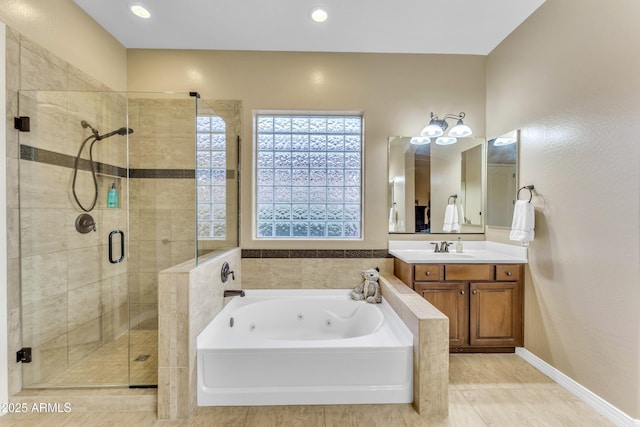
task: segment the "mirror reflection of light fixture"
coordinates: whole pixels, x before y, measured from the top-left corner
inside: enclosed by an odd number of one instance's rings
[[[493,145],[496,146],[504,146],[516,143],[517,139],[513,137],[498,137],[493,141]]]
[[[422,137],[413,137],[410,139],[410,143],[416,145],[425,145],[430,143],[431,142],[430,138]]]
[[[441,137],[444,133],[444,132],[448,127],[447,119],[452,119],[457,120],[456,124],[448,133],[449,138],[439,138],[440,142],[436,139],[436,143],[440,145],[446,145],[455,143],[458,138],[471,136],[472,132],[469,126],[468,126],[463,123],[463,119],[466,113],[462,112],[458,115],[450,114],[445,115],[443,119],[439,119],[437,115],[432,112],[431,111],[429,124],[421,131],[420,135],[424,137]]]
[[[457,138],[448,136],[446,137],[442,136],[444,137],[438,137],[435,142],[436,144],[441,145],[449,145],[453,144],[457,142]]]

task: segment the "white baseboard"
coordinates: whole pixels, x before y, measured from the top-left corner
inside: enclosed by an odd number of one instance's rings
[[[622,427],[640,427],[640,419],[635,419],[625,413],[561,372],[529,351],[519,346],[516,350],[516,354],[570,392],[617,426]]]

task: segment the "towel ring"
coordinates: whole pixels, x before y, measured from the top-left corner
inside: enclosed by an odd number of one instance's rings
[[[515,198],[519,199],[519,195],[521,190],[526,189],[529,191],[530,195],[529,204],[532,200],[533,195],[532,190],[534,189],[534,185],[528,185],[520,188],[519,189],[517,193],[517,197]]]
[[[457,198],[457,194],[455,194],[450,196],[449,196],[447,204],[452,204],[451,200],[453,197],[453,203],[455,203],[455,201]]]

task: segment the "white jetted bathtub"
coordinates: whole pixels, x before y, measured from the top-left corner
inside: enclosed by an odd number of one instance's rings
[[[235,296],[202,332],[197,339],[198,406],[265,405],[389,403],[408,403],[412,401],[412,381],[413,371],[412,334],[387,303],[375,304],[351,300],[348,290],[248,290],[245,297]]]

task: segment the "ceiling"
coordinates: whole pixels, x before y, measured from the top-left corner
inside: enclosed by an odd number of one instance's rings
[[[234,50],[400,53],[487,55],[521,23],[542,4],[543,0],[339,0],[73,0],[88,14],[127,48]],[[310,20],[310,10],[316,6],[323,6],[330,16],[323,24]],[[146,21],[133,15],[129,7],[135,4],[143,5],[152,14]]]

